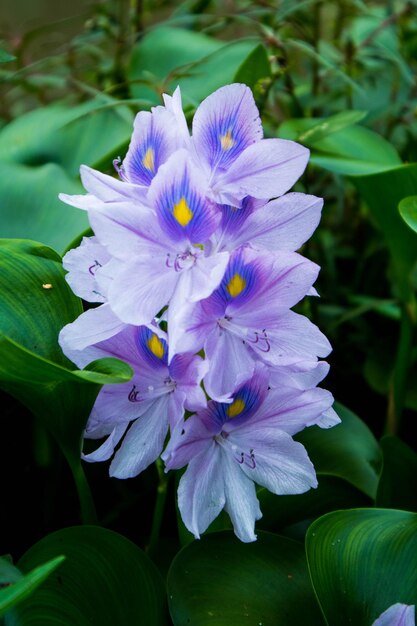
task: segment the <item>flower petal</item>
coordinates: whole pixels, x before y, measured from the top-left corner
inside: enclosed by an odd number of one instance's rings
[[[105,302],[106,298],[99,291],[96,279],[96,274],[97,270],[107,263],[111,258],[105,247],[100,244],[94,237],[83,237],[82,241],[80,246],[67,252],[63,258],[63,265],[67,273],[65,277],[73,292],[80,297],[89,302]]]
[[[137,475],[144,470],[153,462],[158,458],[162,451],[166,435],[168,431],[168,398],[166,394],[154,402],[143,415],[134,422],[129,429],[110,466],[110,475],[119,478],[129,478]]]
[[[415,606],[396,603],[383,612],[378,619],[373,622],[372,626],[415,626]]]
[[[207,97],[200,105],[195,114],[193,122],[193,142],[196,154],[211,171],[225,171],[248,146],[262,139],[263,134],[261,120],[251,91],[245,84],[233,84],[222,87]]]
[[[125,328],[126,324],[118,318],[111,308],[109,304],[106,303],[96,308],[88,310],[82,314],[73,322],[65,326],[61,331],[59,335],[59,343],[64,353],[77,365],[85,360],[77,353],[88,346],[101,342],[115,335]]]
[[[222,175],[216,179],[213,189],[217,201],[221,204],[231,204],[237,207],[244,197],[248,195],[258,199],[271,199],[282,195],[289,190],[303,173],[309,158],[309,150],[299,144],[288,140],[278,139],[265,139],[247,147]]]
[[[291,436],[275,427],[269,427],[264,423],[261,429],[256,422],[248,422],[243,426],[235,430],[229,435],[228,444],[235,447],[235,454],[244,459],[240,466],[241,470],[252,480],[277,495],[303,493],[313,487],[317,487],[317,481],[314,467],[309,459],[305,448],[299,443],[294,441]]]
[[[225,508],[231,519],[236,536],[243,542],[251,542],[256,540],[256,536],[254,532],[255,521],[260,519],[262,515],[256,495],[255,483],[242,472],[241,466],[228,450],[222,449],[222,458],[223,472],[225,487],[226,503]]]
[[[107,202],[122,202],[127,200],[134,201],[144,201],[146,197],[147,187],[136,185],[121,181],[114,177],[104,174],[85,165],[81,165],[80,170],[81,181],[86,190],[100,200]]]
[[[94,451],[88,454],[82,454],[82,460],[89,462],[96,462],[105,461],[109,459],[112,455],[115,448],[123,436],[128,426],[127,422],[117,425],[110,434],[102,445]]]
[[[223,478],[224,469],[222,463],[219,447],[212,441],[210,447],[192,459],[186,471],[180,480],[178,492],[178,505],[184,524],[196,538],[200,538],[200,534],[204,532],[215,518],[219,515],[225,504],[225,498]]]

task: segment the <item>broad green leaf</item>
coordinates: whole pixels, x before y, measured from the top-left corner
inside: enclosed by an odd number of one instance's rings
[[[299,441],[305,446],[318,475],[324,475],[342,478],[373,499],[375,498],[381,462],[381,454],[379,446],[366,424],[347,408],[339,404],[335,404],[335,409],[343,423],[326,430],[321,429],[315,426],[306,429],[295,437]]]
[[[307,531],[306,542],[307,557],[312,581],[319,601],[328,624],[342,626],[370,626],[377,617],[390,606],[398,602],[413,605],[417,604],[417,515],[409,512],[381,509],[354,509],[356,510],[332,512],[315,521]]]
[[[302,494],[277,496],[264,488],[259,489],[257,494],[263,516],[257,524],[258,528],[278,532],[287,526],[305,521],[311,521],[328,512],[339,509],[369,506],[373,503],[369,497],[346,481],[334,476],[317,473],[318,487]]]
[[[258,45],[259,41],[255,39],[234,41],[226,44],[218,41],[206,35],[179,28],[165,26],[152,29],[134,48],[128,73],[128,77],[131,82],[132,97],[148,99],[157,104],[161,103],[158,91],[172,93],[176,86],[180,86],[184,101],[194,106],[216,89],[226,84],[231,83],[242,62]]]
[[[417,194],[417,164],[408,164],[368,176],[361,176],[353,177],[352,181],[370,209],[373,218],[381,230],[383,234],[391,256],[391,261],[394,272],[394,278],[393,285],[397,294],[403,301],[408,302],[413,291],[411,281],[411,273],[417,260],[417,249],[415,235],[405,224],[398,211],[398,206],[403,197]]]
[[[330,132],[325,134],[326,129],[322,126],[329,120],[317,119],[293,120],[284,122],[279,129],[279,134],[283,138],[299,141],[303,144],[302,137],[307,135],[307,140],[309,140],[308,132],[316,127],[318,136],[323,133],[322,139],[313,139],[312,147],[311,162],[335,173],[353,176],[367,175],[388,170],[401,164],[401,161],[395,149],[381,136],[365,127],[354,125],[354,124],[337,129],[339,121],[335,115],[336,119],[330,118],[337,128],[332,132],[330,124]],[[344,116],[341,119],[343,123]]]
[[[67,106],[54,104],[31,111],[15,119],[0,131],[0,161],[11,161],[36,167],[52,162],[58,164],[71,176],[77,176],[81,164],[93,165],[107,156],[110,165],[113,158],[117,157],[119,148],[128,142],[132,131],[133,115],[124,107],[108,107],[107,105],[116,101],[103,97],[74,106]]]
[[[269,78],[271,75],[271,67],[265,47],[260,44],[255,48],[253,49],[239,67],[232,82],[243,83],[249,86],[252,90],[256,90],[258,81]]]
[[[0,616],[4,615],[29,596],[62,564],[65,559],[65,556],[58,556],[34,568],[25,575],[21,574],[17,579],[15,575],[11,577],[8,585],[0,589]]]
[[[60,201],[58,195],[61,191],[70,194],[81,194],[85,191],[80,182],[73,179],[57,164],[52,162],[39,165],[35,167],[19,163],[1,162],[2,174],[0,181],[1,207],[0,216],[0,229],[2,236],[10,238],[28,238],[41,241],[57,250],[63,251],[69,242],[89,226],[86,212],[67,205]]]
[[[398,438],[393,436],[386,436],[381,441],[381,446],[383,454],[383,464],[378,489],[376,503],[378,507],[388,507],[417,512],[417,454],[407,445]]]
[[[21,603],[6,616],[5,626],[59,626],[66,625],[89,626],[93,624],[107,626],[144,624],[148,626],[162,626],[167,625],[164,587],[158,571],[146,555],[134,544],[119,534],[99,527],[86,526],[63,529],[45,537],[31,548],[19,561],[18,566],[24,573],[58,553],[64,554],[66,559],[57,572],[46,580],[31,596],[27,601]]]
[[[297,137],[299,142],[307,146],[314,146],[316,143],[334,133],[351,126],[362,120],[366,116],[366,112],[358,111],[344,111],[331,116],[326,119],[313,126]]]
[[[5,63],[13,61],[16,57],[10,54],[6,51],[4,49],[0,48],[0,63]]]
[[[401,216],[407,225],[415,232],[417,232],[417,195],[415,196],[410,196],[402,199],[399,204],[398,207]]]
[[[0,557],[0,587],[16,582],[21,579],[23,575],[18,568],[15,567],[9,558],[5,557]]]
[[[0,240],[0,291],[2,295],[0,302],[0,387],[18,399],[42,420],[47,429],[53,434],[68,460],[78,487],[85,517],[92,516],[90,497],[80,463],[81,440],[86,421],[102,384],[124,382],[130,379],[132,372],[128,365],[113,359],[96,362],[82,372],[72,371],[73,367],[63,354],[57,342],[59,330],[74,319],[82,310],[79,299],[74,296],[64,278],[64,273],[59,255],[43,244],[27,241]]]
[[[174,560],[168,575],[167,586],[170,610],[174,626],[212,626],[251,626],[279,624],[283,626],[298,624],[310,626],[323,624],[308,576],[304,551],[301,544],[290,539],[266,533],[260,532],[256,542],[244,545],[231,532],[211,533],[188,545],[180,551]]]

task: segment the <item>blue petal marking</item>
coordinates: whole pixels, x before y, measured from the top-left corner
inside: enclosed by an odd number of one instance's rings
[[[150,366],[167,366],[168,362],[168,349],[166,341],[158,336],[158,339],[163,349],[163,353],[161,357],[157,356],[150,348],[150,343],[155,335],[150,329],[145,326],[141,326],[137,328],[136,343],[140,354]]]

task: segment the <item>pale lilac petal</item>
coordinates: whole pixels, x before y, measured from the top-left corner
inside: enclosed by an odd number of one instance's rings
[[[291,141],[279,139],[265,139],[247,147],[222,175],[216,179],[213,191],[219,203],[224,204],[231,204],[236,206],[246,196],[252,196],[258,199],[271,199],[282,195],[289,190],[303,173],[309,158],[309,150],[299,144]]]
[[[59,193],[58,197],[61,201],[73,207],[88,211],[91,210],[100,210],[105,204],[104,202],[92,194],[76,195],[71,195],[63,193]]]
[[[200,385],[202,379],[207,372],[209,366],[208,362],[197,355],[188,353],[175,356],[171,362],[169,370],[171,377],[177,382],[177,390],[181,389],[185,395],[185,405],[188,411],[194,411],[202,409],[206,407],[207,401],[204,393]]]
[[[201,453],[212,449],[213,439],[213,432],[206,427],[205,421],[201,417],[201,413],[190,416],[183,424],[179,424],[171,433],[171,438],[165,450],[162,455],[167,470],[182,468],[189,463]],[[212,408],[209,403],[209,408],[204,411],[203,414],[207,412],[210,413]]]
[[[85,165],[81,165],[80,170],[81,181],[86,190],[100,200],[111,203],[114,202],[122,202],[127,200],[140,202],[145,201],[147,192],[147,187],[121,181],[114,177],[104,174]]]
[[[151,112],[144,111],[137,114],[134,123],[134,128],[127,154],[123,162],[120,173],[124,180],[138,185],[149,186],[160,167],[179,146],[177,140],[177,133],[172,114],[163,107],[154,107]]]
[[[195,114],[193,122],[193,142],[196,153],[201,160],[210,170],[222,172],[228,168],[245,149],[252,144],[261,140],[263,135],[261,120],[251,91],[245,84],[232,84],[220,88],[205,99],[198,108]]]
[[[256,490],[254,482],[246,476],[237,460],[226,450],[222,448],[222,466],[226,500],[225,509],[229,515],[233,524],[235,535],[243,542],[251,542],[256,540],[256,536],[254,531],[255,525],[255,521],[260,519],[262,515],[256,495]]]
[[[220,212],[215,204],[207,198],[207,183],[201,172],[193,163],[187,150],[182,149],[174,153],[166,163],[162,166],[152,182],[148,195],[148,200],[155,209],[161,229],[174,241],[182,241],[187,240],[192,244],[202,244],[210,237],[217,227],[221,218]]]
[[[180,274],[166,268],[162,258],[138,257],[130,263],[126,263],[116,277],[109,289],[108,299],[116,315],[126,323],[137,325],[147,325],[169,301],[175,289]]]
[[[290,367],[271,367],[269,371],[269,375],[270,386],[277,388],[284,386],[290,386],[301,390],[310,389],[318,385],[327,375],[330,368],[328,362],[315,360],[309,361],[303,360]]]
[[[230,447],[235,446],[235,455],[244,459],[240,466],[247,477],[274,493],[279,495],[303,493],[313,487],[317,487],[317,481],[314,467],[308,457],[306,450],[301,444],[294,441],[291,436],[275,427],[269,427],[266,422],[261,428],[255,419],[255,422],[248,421],[245,425],[233,431],[229,436],[228,443]]]
[[[107,263],[111,258],[105,247],[100,244],[94,237],[83,237],[80,247],[70,250],[63,258],[63,266],[67,272],[65,278],[74,293],[85,300],[91,302],[106,302],[106,297],[99,290],[96,279],[97,270]]]
[[[128,423],[123,423],[116,426],[102,445],[94,451],[88,454],[82,454],[82,460],[89,462],[96,462],[105,461],[109,459],[113,454],[115,448],[123,436],[128,426]]]
[[[110,466],[110,475],[119,478],[129,478],[137,475],[144,470],[153,462],[158,458],[162,451],[164,443],[168,430],[168,401],[167,394],[154,402],[143,415],[134,422],[130,427]]]
[[[254,211],[243,224],[233,242],[235,247],[248,242],[253,246],[272,250],[295,251],[306,241],[308,240],[316,228],[320,220],[323,200],[314,196],[300,193],[289,193],[284,196],[270,202],[259,209]]]
[[[332,394],[328,391],[320,388],[316,388],[304,391],[293,389],[278,388],[280,389],[270,389],[265,399],[256,416],[256,423],[259,428],[263,428],[269,425],[272,428],[276,428],[289,434],[293,435],[307,427],[319,423],[324,412],[330,409],[334,401]]]
[[[323,412],[322,416],[314,423],[321,428],[327,429],[337,425],[337,424],[341,423],[341,420],[333,408],[330,408]]]
[[[115,335],[125,328],[126,324],[115,314],[108,303],[105,303],[96,308],[88,310],[82,314],[73,322],[65,326],[61,331],[59,335],[59,343],[64,353],[78,365],[78,359],[77,352],[89,346],[105,340]]]
[[[216,327],[209,335],[205,344],[205,349],[206,357],[209,362],[209,369],[204,379],[204,384],[207,392],[211,398],[221,402],[225,402],[241,384],[247,380],[252,376],[255,366],[255,361],[249,352],[246,346],[241,339]]]
[[[178,504],[182,519],[186,527],[196,538],[200,538],[200,534],[204,532],[215,518],[219,515],[225,504],[226,499],[224,491],[223,477],[224,469],[219,448],[212,440],[211,445],[203,452],[192,459],[186,471],[180,480],[178,492]]]
[[[396,603],[390,607],[385,611],[373,622],[372,626],[415,626],[415,606]]]
[[[173,117],[174,121],[173,125],[177,132],[177,137],[178,147],[188,148],[190,145],[190,136],[186,120],[183,112],[180,88],[179,85],[175,90],[172,96],[163,93],[163,98],[166,109],[170,112]]]

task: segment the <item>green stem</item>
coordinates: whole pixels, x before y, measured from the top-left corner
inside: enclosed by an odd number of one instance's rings
[[[80,504],[80,508],[81,520],[83,524],[97,524],[98,522],[95,506],[91,491],[82,466],[80,460],[72,455],[72,453],[64,450],[64,453],[71,469],[76,486]]]
[[[156,466],[158,473],[158,477],[159,479],[155,504],[153,519],[151,532],[148,545],[146,551],[151,554],[155,552],[159,541],[160,531],[164,513],[168,489],[169,476],[164,473],[163,464],[159,458],[156,462]]]
[[[411,354],[416,323],[416,311],[414,302],[410,302],[403,305],[402,311],[400,331],[397,352],[392,381],[389,394],[386,429],[387,433],[392,434],[398,433],[406,395],[408,373],[411,362]]]

